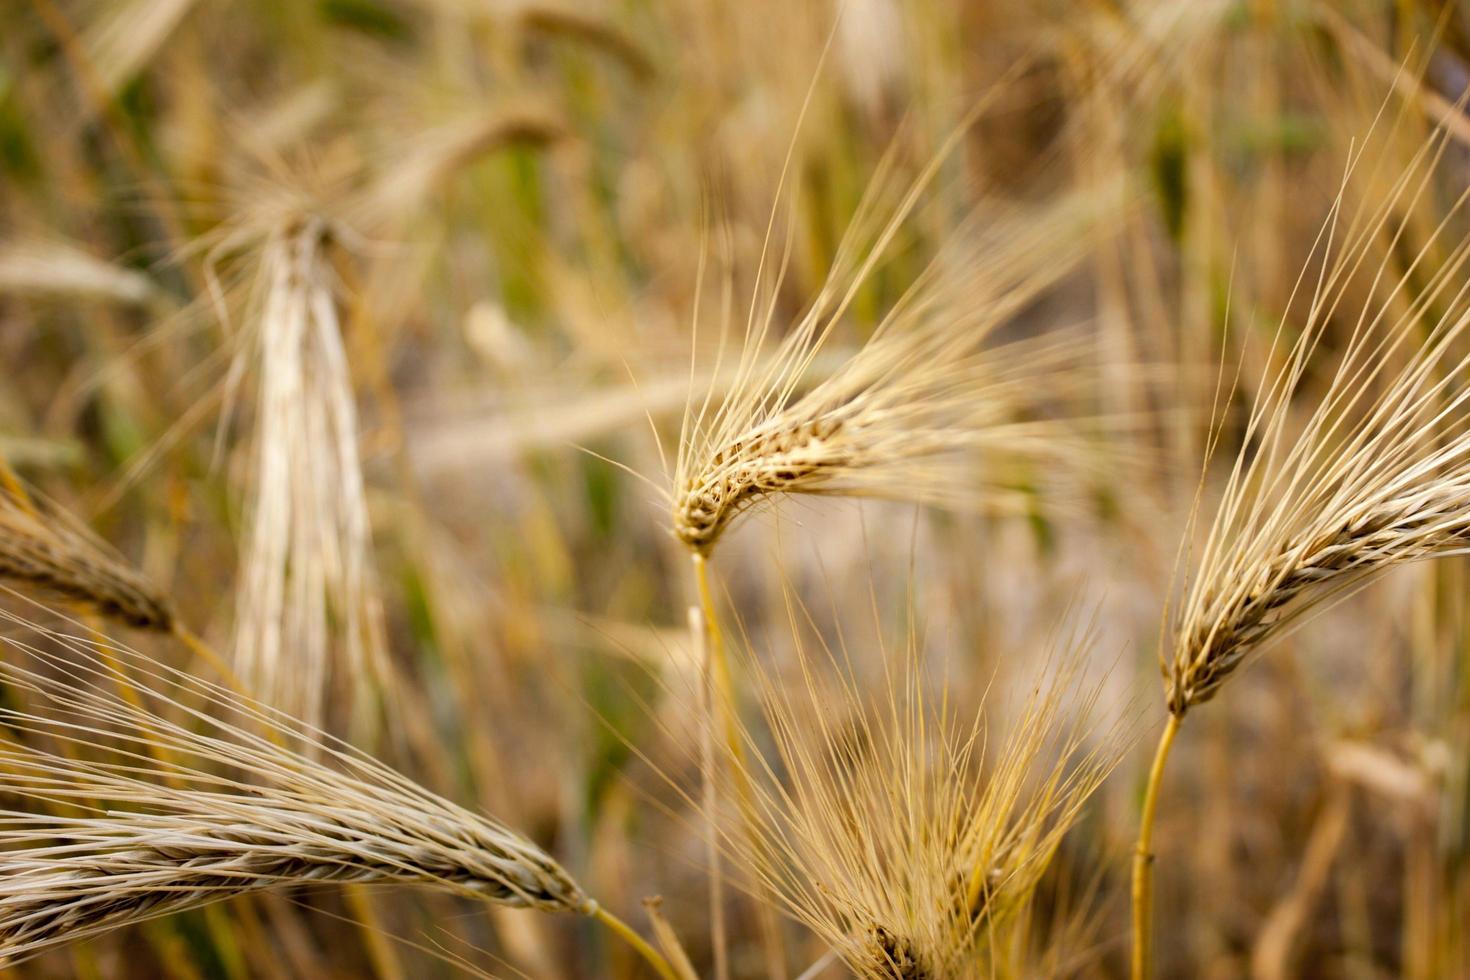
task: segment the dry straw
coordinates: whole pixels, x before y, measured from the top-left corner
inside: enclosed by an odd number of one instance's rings
[[[664,977],[673,976],[662,957],[588,896],[548,854],[505,826],[434,795],[360,752],[233,693],[157,664],[128,649],[71,637],[4,614],[13,634],[6,637],[0,679],[28,705],[0,709],[9,734],[0,751],[0,787],[10,799],[31,800],[36,810],[0,810],[0,959],[10,965],[51,947],[169,913],[260,890],[323,883],[411,882],[505,905],[596,916],[638,946]],[[118,696],[117,689],[142,690],[148,701]],[[309,754],[287,747],[302,742],[313,748]]]
[[[1131,739],[1125,727],[1098,726],[1097,688],[1077,684],[1090,640],[1081,634],[1053,656],[1004,737],[988,732],[988,715],[979,710],[967,717],[955,706],[960,700],[911,647],[884,655],[883,682],[863,684],[846,652],[812,655],[798,650],[801,679],[786,685],[764,674],[760,686],[769,739],[748,729],[743,732],[757,773],[755,836],[731,832],[727,845],[760,889],[825,941],[857,976],[871,980],[933,980],[958,976],[1015,975],[1031,899],[1063,836]]]
[[[1159,783],[1181,721],[1189,710],[1211,699],[1248,659],[1324,603],[1340,598],[1386,569],[1403,563],[1470,551],[1470,344],[1469,239],[1445,246],[1470,191],[1448,201],[1433,232],[1416,247],[1411,236],[1415,213],[1434,206],[1434,180],[1446,143],[1443,131],[1429,138],[1384,195],[1374,195],[1348,220],[1341,193],[1316,248],[1320,265],[1300,335],[1288,352],[1273,352],[1220,503],[1177,617],[1172,655],[1164,664],[1169,719],[1150,774],[1135,865],[1135,977],[1150,974],[1151,837]],[[1328,324],[1349,324],[1348,340],[1328,370],[1324,393],[1303,418],[1293,397],[1307,384],[1309,366],[1329,353],[1319,349]],[[1361,150],[1350,160],[1349,175],[1361,167]]]
[[[108,302],[126,306],[145,307],[159,312],[168,310],[172,303],[168,294],[143,273],[116,263],[105,261],[70,243],[46,240],[20,240],[0,244],[0,294]]]

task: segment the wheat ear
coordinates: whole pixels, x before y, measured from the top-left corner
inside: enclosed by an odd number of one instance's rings
[[[29,698],[30,708],[0,708],[0,720],[11,734],[0,749],[0,790],[37,803],[41,811],[0,809],[0,958],[11,964],[54,946],[151,918],[260,890],[318,883],[414,882],[499,904],[595,916],[637,946],[664,978],[675,979],[666,961],[632,930],[601,907],[543,850],[503,825],[439,797],[350,746],[223,688],[155,663],[126,647],[46,629],[7,612],[0,615],[10,627],[0,681]],[[61,748],[42,750],[21,740],[32,736]],[[114,688],[141,691],[148,699],[121,697]]]
[[[108,554],[109,550],[58,509],[38,504],[10,478],[11,487],[0,491],[0,578],[9,583],[83,603],[107,618],[142,629],[169,632],[175,628],[175,616],[169,599],[139,572]],[[9,477],[7,469],[0,477]]]
[[[1046,681],[1035,686],[1006,737],[987,738],[985,714],[962,717],[915,647],[883,653],[885,683],[865,684],[854,674],[849,652],[797,650],[801,679],[794,685],[757,672],[767,732],[741,729],[756,774],[754,836],[730,830],[723,840],[751,877],[748,887],[775,897],[781,909],[817,933],[862,980],[936,980],[947,977],[992,975],[1013,944],[1039,881],[1067,830],[1130,740],[1121,715],[1113,728],[1099,723],[1098,687],[1079,684],[1091,632],[1079,632],[1052,655]]]
[[[247,337],[258,367],[259,387],[248,532],[240,572],[235,654],[243,678],[261,698],[313,724],[321,720],[329,691],[348,682],[357,696],[372,692],[385,669],[382,615],[372,554],[371,529],[358,442],[355,396],[337,309],[336,278],[330,266],[331,225],[320,217],[295,217],[272,232],[262,251],[258,314]]]
[[[1321,264],[1300,337],[1282,359],[1273,355],[1227,484],[1176,621],[1172,655],[1163,664],[1169,718],[1149,775],[1134,866],[1134,978],[1141,980],[1151,973],[1152,828],[1161,780],[1180,725],[1189,710],[1212,699],[1249,658],[1323,604],[1339,599],[1390,567],[1470,550],[1470,359],[1462,352],[1470,324],[1470,238],[1443,249],[1449,224],[1460,218],[1470,190],[1460,193],[1427,240],[1416,249],[1405,239],[1416,207],[1425,200],[1447,141],[1441,130],[1427,140],[1384,197],[1376,197],[1348,220],[1341,193],[1312,258]],[[1350,335],[1328,377],[1324,394],[1300,426],[1292,404],[1329,322],[1352,323]],[[1352,296],[1368,296],[1362,308],[1348,308]],[[1361,151],[1350,161],[1349,175],[1361,160]],[[1406,253],[1402,269],[1388,267]]]

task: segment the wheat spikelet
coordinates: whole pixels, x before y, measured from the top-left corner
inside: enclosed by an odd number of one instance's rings
[[[174,613],[167,597],[148,582],[142,574],[107,553],[105,548],[54,508],[40,509],[40,505],[0,490],[0,579],[81,602],[107,617],[135,627],[166,632],[174,628]]]
[[[760,687],[770,742],[745,731],[759,774],[753,837],[730,833],[728,846],[767,894],[832,947],[854,973],[866,980],[933,980],[1002,971],[1035,890],[1062,837],[1122,751],[1122,730],[1111,731],[1091,746],[1096,688],[1070,703],[1086,641],[1053,659],[1051,677],[1034,688],[1013,727],[990,755],[983,716],[959,717],[949,696],[923,669],[913,647],[887,677],[887,689],[870,694],[851,673],[846,654],[828,655],[829,672],[802,653],[802,680],[786,686],[763,676]]]
[[[1250,418],[1245,448],[1237,459],[1178,618],[1174,656],[1166,668],[1169,709],[1177,716],[1211,698],[1249,656],[1316,606],[1362,584],[1369,577],[1397,564],[1466,551],[1470,544],[1470,442],[1465,335],[1470,325],[1470,289],[1465,283],[1470,244],[1461,240],[1439,254],[1448,225],[1459,218],[1466,196],[1452,202],[1439,228],[1412,253],[1404,239],[1413,211],[1429,189],[1445,144],[1439,132],[1424,145],[1384,199],[1376,199],[1348,223],[1341,217],[1342,196],[1319,244],[1322,266],[1301,336],[1267,382]],[[1293,425],[1292,401],[1328,323],[1341,316],[1355,325],[1322,397],[1303,425]],[[1367,260],[1376,243],[1387,241],[1386,258],[1377,266]],[[1397,275],[1387,267],[1396,249],[1410,253]],[[1370,296],[1363,307],[1344,308],[1356,291]],[[1333,247],[1340,223],[1347,224],[1341,248]]]
[[[7,613],[5,621],[20,632],[0,640],[7,646],[0,677],[9,689],[25,694],[32,707],[0,709],[8,734],[0,749],[0,790],[37,803],[39,812],[0,809],[0,959],[10,964],[50,947],[131,923],[262,889],[331,882],[416,882],[511,906],[594,915],[599,910],[550,856],[501,824],[457,807],[345,745],[205,682],[154,664],[133,651],[42,629]],[[125,679],[145,692],[153,708],[118,696],[114,682]],[[56,749],[40,750],[22,742],[32,735]],[[291,742],[308,742],[313,757],[286,747]]]
[[[770,344],[772,306],[753,312],[730,393],[714,406],[708,399],[686,411],[670,496],[674,534],[696,553],[707,553],[739,515],[781,494],[865,495],[961,506],[981,503],[1024,510],[1029,495],[1017,488],[1035,475],[1005,480],[1005,464],[1069,461],[1078,457],[1085,441],[1074,421],[1047,418],[1043,406],[1060,403],[1072,409],[1085,368],[1097,353],[1079,330],[1003,344],[993,344],[995,332],[1066,274],[1082,253],[1083,227],[1119,206],[1118,194],[1081,195],[1042,207],[1000,206],[979,209],[885,316],[863,347],[814,385],[812,365],[913,206],[922,183],[897,204],[886,224],[878,223],[887,175],[881,171],[839,250],[825,288],[781,341]]]
[[[330,227],[324,219],[301,214],[275,227],[262,248],[258,316],[249,333],[247,353],[258,365],[254,467],[239,583],[235,652],[243,679],[262,699],[313,724],[321,717],[328,692],[348,681],[357,697],[373,689],[383,670],[381,610],[372,556],[371,529],[358,446],[355,396],[337,311],[334,274],[329,264]]]

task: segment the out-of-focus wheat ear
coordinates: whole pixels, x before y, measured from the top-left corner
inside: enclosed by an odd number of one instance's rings
[[[384,670],[383,630],[364,481],[359,453],[355,394],[339,320],[336,281],[330,262],[331,228],[323,219],[303,214],[275,229],[262,246],[257,300],[245,351],[258,376],[248,521],[239,576],[235,656],[243,681],[261,698],[314,724],[321,720],[333,693],[341,692],[346,707],[359,707],[376,691]]]
[[[635,39],[612,23],[573,4],[561,2],[531,2],[520,5],[516,18],[523,29],[554,37],[560,37],[583,43],[608,53],[620,62],[638,79],[646,82],[653,78],[655,70],[652,60]]]
[[[144,273],[99,258],[72,244],[60,241],[36,240],[0,243],[0,294],[114,303],[126,306],[144,307],[157,312],[165,312],[175,305],[170,296]]]
[[[12,964],[55,946],[166,914],[265,889],[324,883],[412,882],[503,905],[595,916],[635,943],[666,980],[678,980],[662,956],[593,900],[548,853],[498,822],[454,805],[347,745],[229,690],[163,666],[109,640],[73,637],[0,611],[6,625],[0,682],[26,695],[27,708],[0,707],[0,719],[12,736],[0,749],[0,788],[8,800],[38,802],[41,812],[0,808],[0,961]],[[147,697],[122,697],[120,680]]]
[[[453,173],[485,154],[503,147],[518,145],[537,147],[549,145],[568,134],[565,121],[551,106],[536,101],[528,100],[477,108],[458,118],[418,134],[401,157],[385,162],[373,185],[366,190],[360,207],[368,224],[391,226],[416,213],[423,206],[428,195]]]
[[[107,547],[85,532],[58,509],[37,503],[17,485],[0,489],[0,578],[20,588],[69,599],[86,605],[104,617],[140,629],[169,632],[175,628],[175,615],[169,597],[150,583],[144,575],[109,553]]]

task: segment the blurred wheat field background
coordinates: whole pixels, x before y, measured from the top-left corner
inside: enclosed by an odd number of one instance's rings
[[[1470,133],[1470,8],[1452,0],[538,2],[531,0],[0,0],[0,599],[0,973],[17,977],[603,977],[935,980],[975,977],[1470,977]]]

